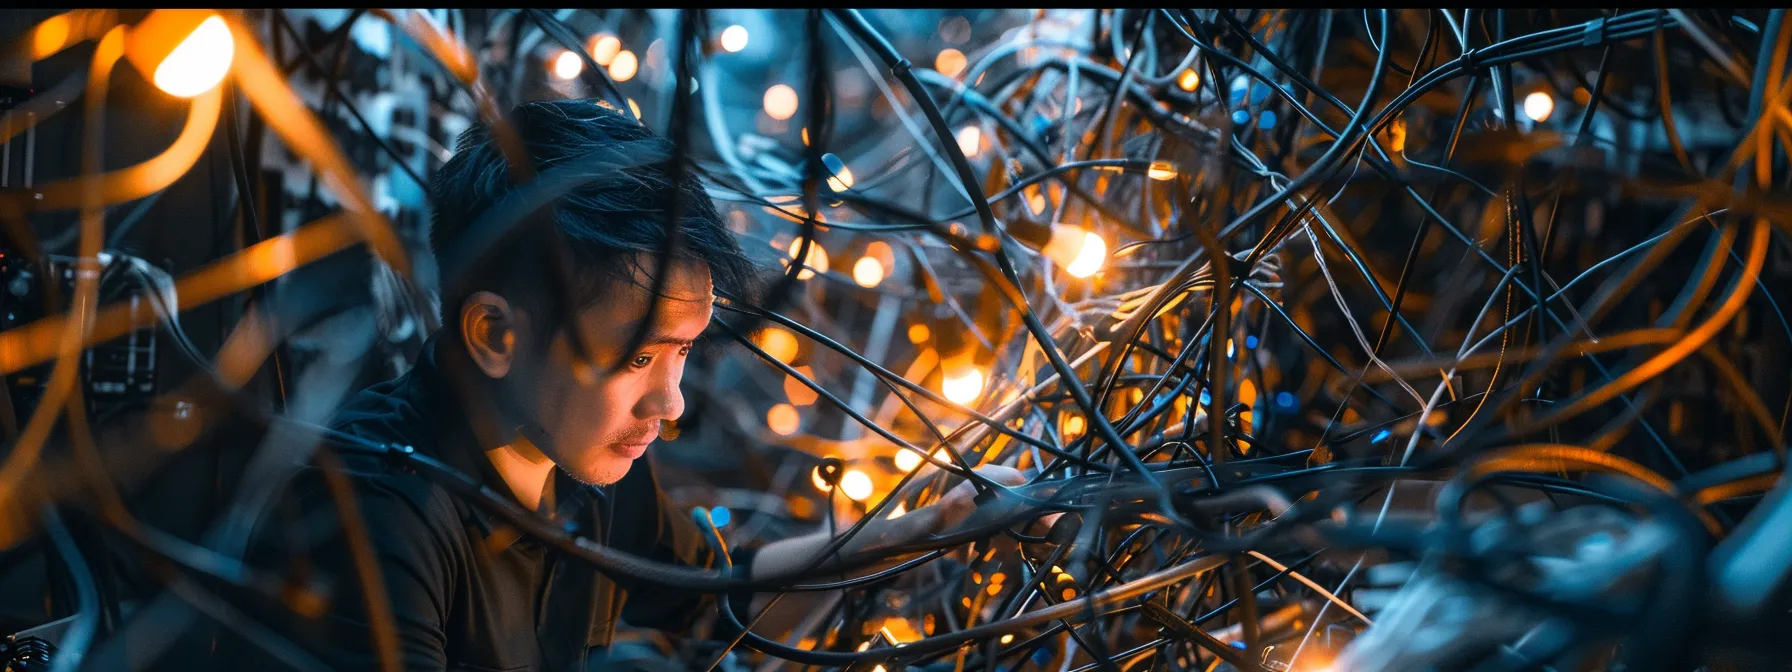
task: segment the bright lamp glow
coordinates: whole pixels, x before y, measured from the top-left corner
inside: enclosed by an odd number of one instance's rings
[[[852,273],[855,282],[863,287],[869,288],[876,287],[884,279],[886,272],[882,263],[875,257],[867,255],[855,262]]]
[[[984,374],[974,366],[964,366],[957,371],[944,374],[942,378],[941,389],[942,395],[952,402],[963,405],[972,402],[981,394],[984,384]]]
[[[800,415],[796,408],[789,404],[777,404],[767,411],[767,426],[775,433],[787,436],[795,433],[800,428]]]
[[[855,182],[854,176],[849,167],[843,166],[827,179],[828,187],[835,192],[843,192],[851,188]]]
[[[826,251],[819,242],[811,240],[807,254],[803,264],[806,268],[801,269],[798,273],[798,280],[806,280],[811,278],[817,273],[826,273],[829,268],[829,259]],[[801,250],[803,239],[799,237],[791,243],[786,256],[793,260]],[[786,260],[786,264],[790,263]]]
[[[132,30],[127,56],[139,70],[152,73],[151,78],[156,87],[173,97],[191,98],[207,92],[217,86],[229,72],[234,54],[234,39],[223,18],[208,10],[157,10]],[[178,43],[172,43],[173,36],[183,34],[182,28],[190,26]]]
[[[587,47],[594,62],[601,66],[608,67],[619,53],[622,47],[620,40],[615,36],[606,34],[594,35]]]
[[[720,46],[726,51],[732,53],[740,52],[747,46],[749,39],[749,33],[745,27],[737,24],[730,26],[723,31],[720,37]]]
[[[1177,81],[1178,87],[1185,91],[1192,92],[1199,88],[1200,78],[1199,73],[1195,70],[1191,68],[1183,71],[1178,77]]]
[[[1063,420],[1061,431],[1062,436],[1067,439],[1078,437],[1082,435],[1086,429],[1086,422],[1082,416],[1078,415],[1072,415]]]
[[[873,483],[868,475],[857,469],[850,469],[840,479],[840,488],[843,494],[856,501],[864,501],[872,495],[873,489]]]
[[[943,50],[936,56],[935,65],[935,70],[948,77],[956,77],[963,72],[967,64],[966,56],[957,49],[949,48]]]
[[[768,88],[763,97],[764,110],[769,117],[778,120],[787,120],[798,110],[799,100],[797,93],[789,85],[779,84]]]
[[[913,470],[922,464],[923,458],[921,454],[906,447],[898,450],[894,457],[895,466],[900,470],[905,472]],[[937,460],[943,462],[949,461],[949,457],[942,448],[934,451],[933,457]]]
[[[769,327],[760,332],[754,340],[758,346],[773,358],[788,365],[796,356],[799,348],[799,343],[797,339],[792,333],[781,328]]]
[[[1065,268],[1066,272],[1074,277],[1085,278],[1100,270],[1105,263],[1107,255],[1107,247],[1105,242],[1099,235],[1089,231],[1084,237],[1083,245],[1074,259]]]
[[[918,453],[906,448],[898,450],[894,457],[894,463],[898,469],[905,472],[913,470],[920,465],[923,460],[922,456]]]
[[[783,384],[783,390],[786,397],[793,406],[807,406],[816,402],[819,396],[817,392],[806,385],[794,375],[786,375]],[[807,366],[795,367],[796,372],[812,380],[814,376],[813,371]]]
[[[579,76],[583,68],[583,61],[578,54],[571,51],[563,51],[555,58],[552,69],[555,76],[563,80],[571,80]]]
[[[620,50],[613,58],[608,66],[608,73],[615,82],[623,82],[633,78],[638,71],[639,63],[637,56],[631,50]]]
[[[962,153],[967,157],[974,157],[980,152],[981,144],[981,132],[978,126],[967,126],[960,129],[956,134],[956,141]]]
[[[1535,122],[1542,122],[1548,119],[1553,111],[1554,104],[1553,99],[1550,95],[1544,92],[1535,92],[1528,95],[1523,102],[1524,114]]]
[[[1075,226],[1060,225],[1052,228],[1050,240],[1042,252],[1073,277],[1086,278],[1100,270],[1106,263],[1108,248],[1105,240],[1095,233]]]

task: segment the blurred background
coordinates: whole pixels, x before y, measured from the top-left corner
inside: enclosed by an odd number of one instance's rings
[[[479,113],[476,96],[437,50],[402,26],[427,25],[459,39],[496,109],[543,98],[600,98],[681,144],[698,165],[726,220],[776,290],[763,307],[795,323],[765,322],[750,338],[764,356],[719,338],[691,359],[678,435],[652,449],[662,483],[682,508],[705,507],[730,543],[786,537],[921,503],[883,499],[925,460],[892,436],[938,458],[1064,471],[1054,450],[1089,450],[1101,408],[1154,469],[1189,469],[1178,503],[1216,496],[1221,483],[1277,483],[1289,500],[1324,501],[1305,523],[1406,510],[1424,518],[1473,456],[1520,444],[1587,445],[1683,488],[1752,482],[1741,489],[1679,492],[1718,531],[1695,545],[1717,546],[1775,486],[1786,416],[1791,332],[1776,296],[1792,284],[1784,201],[1786,131],[1782,15],[1768,10],[1375,12],[1318,10],[864,10],[863,21],[895,50],[886,55],[831,11],[718,9],[701,12],[685,77],[679,77],[680,10],[461,10],[282,9],[233,12],[276,70],[269,81],[224,77],[218,122],[207,127],[150,67],[116,67],[97,111],[84,108],[97,41],[82,12],[0,9],[0,34],[10,45],[0,93],[8,130],[0,166],[5,384],[9,466],[52,380],[47,347],[26,345],[25,326],[67,310],[83,240],[79,189],[90,118],[104,125],[96,162],[110,170],[153,159],[197,127],[190,168],[99,209],[98,301],[120,307],[117,333],[80,356],[76,400],[111,465],[122,505],[147,527],[196,542],[238,505],[259,451],[278,434],[234,407],[244,397],[275,413],[322,420],[344,393],[403,373],[440,320],[426,183]],[[1125,669],[1240,669],[1187,634],[1198,612],[1266,669],[1324,670],[1392,599],[1354,592],[1373,567],[1461,548],[1414,533],[1404,546],[1380,537],[1319,547],[1278,537],[1235,579],[1189,582],[1168,598],[1185,623],[1122,614],[1083,639],[1028,629],[1008,663],[1069,670],[1112,656]],[[798,646],[841,650],[913,641],[1032,608],[1033,540],[997,538],[831,611]],[[101,524],[72,524],[61,547],[22,502],[0,538],[0,632],[21,632],[77,613],[66,549],[78,549],[118,601],[101,632],[121,628],[160,584]],[[1260,507],[1228,512],[1201,534],[1175,538],[1153,518],[1115,520],[1087,544],[1118,564],[1050,564],[1052,604],[1188,561],[1196,544],[1274,522]],[[361,244],[319,255],[285,239],[332,213],[368,209],[386,218],[409,267],[395,268]],[[1502,496],[1465,497],[1470,509],[1499,511],[1610,500],[1558,456]],[[293,150],[292,120],[267,112],[281,78],[340,153],[365,195],[348,198],[316,149]],[[200,300],[178,283],[249,250],[266,275]],[[75,509],[110,505],[65,470],[17,471]],[[1055,380],[1041,330],[1098,397],[1089,405]],[[230,370],[230,342],[250,343],[244,324],[273,334],[264,358]],[[73,432],[59,423],[41,442],[47,464],[74,464]],[[1695,352],[1651,369],[1648,357],[1710,321]],[[888,63],[905,58],[941,115],[935,122]],[[1022,312],[983,259],[1012,255]],[[1623,537],[1624,523],[1564,523],[1573,539]],[[214,362],[243,393],[233,402],[202,384]],[[1737,151],[1760,141],[1768,178],[1743,190],[1755,170]],[[1104,469],[1069,470],[1088,480],[1125,470],[1110,453]],[[1432,614],[1445,639],[1472,627]],[[1561,641],[1592,641],[1590,626],[1564,627]],[[990,222],[971,206],[969,186],[991,203]],[[982,432],[972,408],[1012,431]],[[193,55],[196,74],[229,52]],[[1366,93],[1372,132],[1355,132]],[[143,22],[149,11],[123,10],[112,21]],[[1231,258],[1214,270],[1209,238]],[[682,91],[691,123],[674,124]],[[928,392],[896,394],[896,377]]]

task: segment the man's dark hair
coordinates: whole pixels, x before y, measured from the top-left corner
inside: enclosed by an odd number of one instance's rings
[[[657,256],[666,246],[668,210],[678,212],[675,258],[703,263],[709,269],[718,295],[746,297],[754,284],[753,267],[722,220],[696,173],[687,173],[675,195],[665,158],[673,156],[673,145],[637,121],[593,100],[534,101],[518,105],[508,118],[537,174],[573,163],[586,178],[519,225],[520,230],[496,244],[458,278],[442,277],[444,323],[453,327],[465,297],[480,290],[496,292],[541,320],[544,334],[568,322],[571,316],[558,314],[552,292],[564,291],[574,309],[593,303],[618,282],[639,284],[655,270]],[[438,260],[488,211],[517,189],[504,152],[486,124],[476,124],[458,136],[454,154],[431,178],[433,218],[430,245]],[[560,250],[570,259],[572,286],[564,288],[554,274],[550,255]]]

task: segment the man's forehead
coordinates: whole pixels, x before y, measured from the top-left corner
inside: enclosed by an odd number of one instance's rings
[[[650,303],[658,303],[653,309],[657,321],[696,319],[707,321],[714,299],[713,286],[708,268],[702,263],[680,260],[666,264],[665,278],[656,295],[654,284],[656,260],[649,256],[629,265],[632,277],[612,282],[598,302],[588,307],[585,313],[593,318],[612,322],[637,320],[644,316]]]
[[[629,266],[631,276],[629,284],[639,291],[643,299],[654,289],[656,273],[663,273],[667,276],[658,288],[661,299],[700,302],[709,305],[714,299],[712,277],[706,264],[691,260],[668,260],[663,263],[656,257],[642,253]]]

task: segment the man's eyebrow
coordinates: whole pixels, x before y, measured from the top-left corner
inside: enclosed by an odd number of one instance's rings
[[[660,332],[650,334],[641,342],[641,347],[652,347],[669,345],[688,346],[694,345],[694,340],[680,337],[670,333]],[[632,334],[634,329],[639,325],[638,321],[621,326],[623,330]]]

